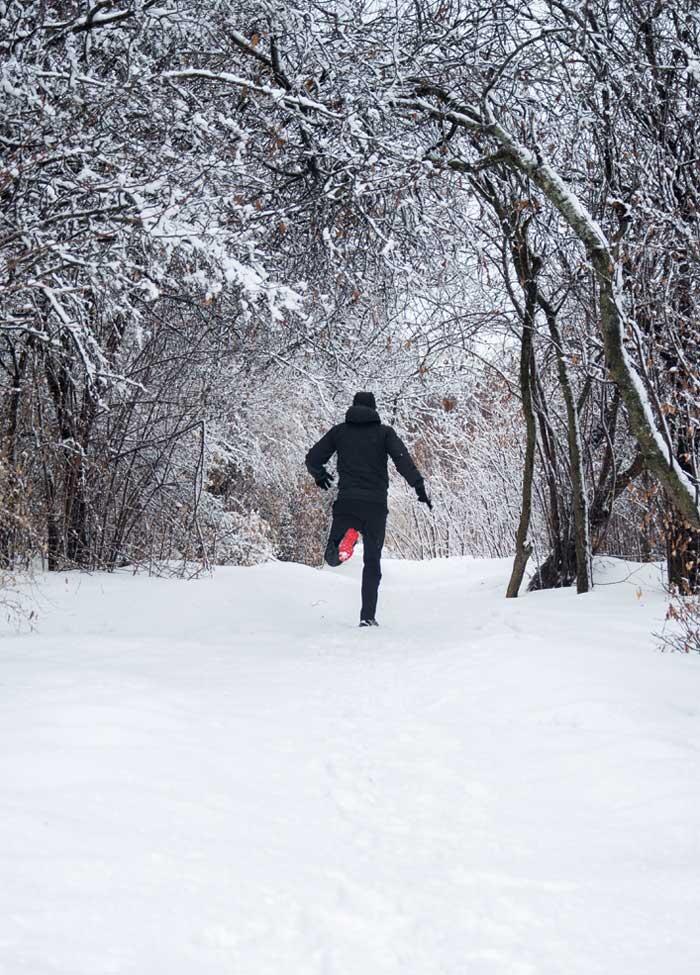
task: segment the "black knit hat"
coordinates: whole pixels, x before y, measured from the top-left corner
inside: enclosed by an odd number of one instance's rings
[[[353,406],[364,406],[372,409],[376,409],[376,403],[374,395],[372,392],[356,392],[353,399]]]

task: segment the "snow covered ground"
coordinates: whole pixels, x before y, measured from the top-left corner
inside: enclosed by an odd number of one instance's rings
[[[563,590],[507,601],[503,597],[509,566],[501,561],[386,562],[377,631],[357,629],[359,558],[336,571],[285,564],[218,571],[213,579],[188,582],[72,574],[43,580],[39,633],[4,636],[0,653],[0,967],[1,975],[210,975],[689,975],[700,971],[700,659],[657,652],[653,636],[665,609],[657,571],[613,562],[598,566],[599,589],[584,598]]]

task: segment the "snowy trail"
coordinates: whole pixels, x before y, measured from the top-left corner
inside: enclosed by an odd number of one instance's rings
[[[187,583],[121,576],[48,579],[40,633],[3,639],[0,698],[0,972],[4,975],[136,973],[268,975],[434,975],[689,975],[700,968],[700,845],[696,814],[700,798],[700,661],[656,652],[651,634],[664,612],[663,598],[652,568],[581,598],[567,591],[503,600],[508,565],[498,562],[386,563],[380,606],[381,630],[356,628],[359,559],[334,572],[280,564],[218,571],[214,579]],[[624,577],[626,565],[599,566],[600,582]]]

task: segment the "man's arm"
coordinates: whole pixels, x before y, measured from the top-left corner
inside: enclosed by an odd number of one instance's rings
[[[422,481],[422,477],[415,465],[406,446],[396,433],[393,427],[388,426],[387,429],[386,443],[387,451],[391,457],[395,466],[399,473],[403,476],[410,486],[415,488],[418,481]]]
[[[432,510],[432,504],[426,492],[424,481],[413,460],[406,446],[392,427],[388,427],[386,441],[387,451],[391,457],[397,470],[415,491],[419,501],[428,505]]]
[[[307,469],[314,478],[318,486],[325,490],[329,488],[334,477],[326,470],[324,466],[336,451],[335,428],[331,428],[308,452],[305,459]]]

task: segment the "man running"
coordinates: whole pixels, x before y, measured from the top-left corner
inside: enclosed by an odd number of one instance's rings
[[[339,480],[338,496],[333,506],[333,518],[324,561],[335,567],[350,558],[360,533],[363,538],[364,561],[362,583],[361,627],[377,626],[376,609],[381,572],[380,560],[386,530],[388,482],[387,457],[391,457],[398,471],[416,492],[418,500],[432,508],[423,479],[405,446],[392,427],[381,423],[373,392],[357,392],[343,422],[333,427],[306,453],[306,467],[320,489],[329,490],[334,477],[324,467],[336,451]]]

